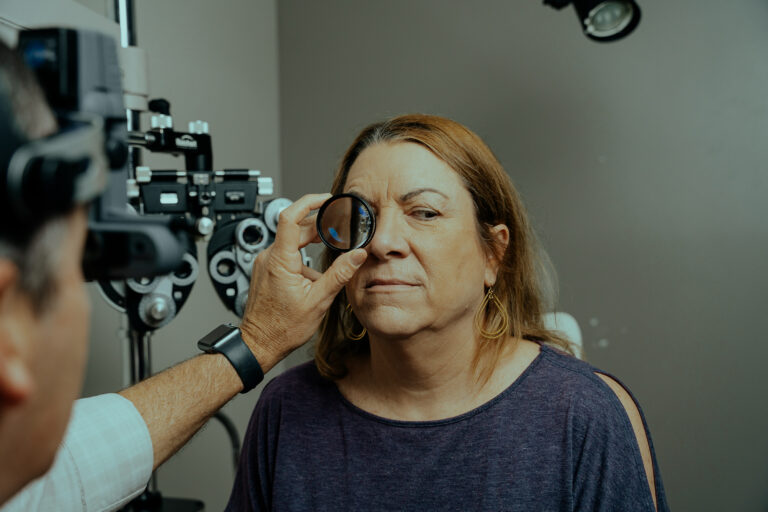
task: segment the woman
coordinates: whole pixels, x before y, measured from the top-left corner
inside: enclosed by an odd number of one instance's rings
[[[343,159],[332,188],[332,193],[351,192],[367,200],[376,214],[376,230],[364,264],[335,299],[322,322],[314,361],[297,367],[274,379],[262,394],[251,419],[229,508],[233,510],[657,510],[668,509],[650,441],[640,411],[631,396],[617,381],[569,355],[569,343],[543,326],[532,234],[523,207],[502,167],[481,139],[460,124],[436,116],[408,115],[369,126],[357,137]],[[336,255],[327,253],[325,263],[330,266]]]

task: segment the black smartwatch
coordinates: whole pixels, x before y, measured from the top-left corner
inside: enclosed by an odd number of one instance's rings
[[[243,382],[244,388],[240,393],[245,393],[251,390],[263,380],[264,374],[260,365],[256,358],[243,340],[239,328],[229,324],[222,324],[200,339],[197,344],[199,349],[207,353],[221,353],[228,359]]]

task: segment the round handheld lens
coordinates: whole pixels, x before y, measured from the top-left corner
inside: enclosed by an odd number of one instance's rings
[[[317,230],[321,239],[325,245],[334,250],[345,252],[366,246],[372,240],[375,229],[375,218],[372,208],[361,198],[353,194],[345,193],[332,196],[321,207],[317,215]]]

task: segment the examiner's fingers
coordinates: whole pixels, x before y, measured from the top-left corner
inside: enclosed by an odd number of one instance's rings
[[[280,251],[286,253],[292,253],[298,250],[300,245],[302,228],[300,224],[307,216],[311,210],[319,208],[332,194],[324,193],[326,194],[309,194],[304,196],[282,211],[279,217],[278,227],[273,245]]]
[[[339,256],[330,267],[326,270],[312,286],[312,293],[317,293],[316,299],[319,303],[333,298],[352,278],[365,261],[368,255],[367,251],[363,249],[357,249]]]
[[[322,276],[322,273],[305,265],[304,265],[302,269],[302,275],[306,278],[314,282]]]
[[[301,232],[300,233],[299,248],[302,248],[311,243],[320,241],[317,231],[316,222],[317,214],[313,214],[306,217],[300,223]]]

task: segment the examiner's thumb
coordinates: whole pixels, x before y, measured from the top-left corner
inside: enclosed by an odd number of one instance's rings
[[[364,249],[356,249],[338,257],[331,266],[323,275],[324,287],[326,292],[331,295],[335,295],[349,282],[357,271],[364,263],[368,254]]]

